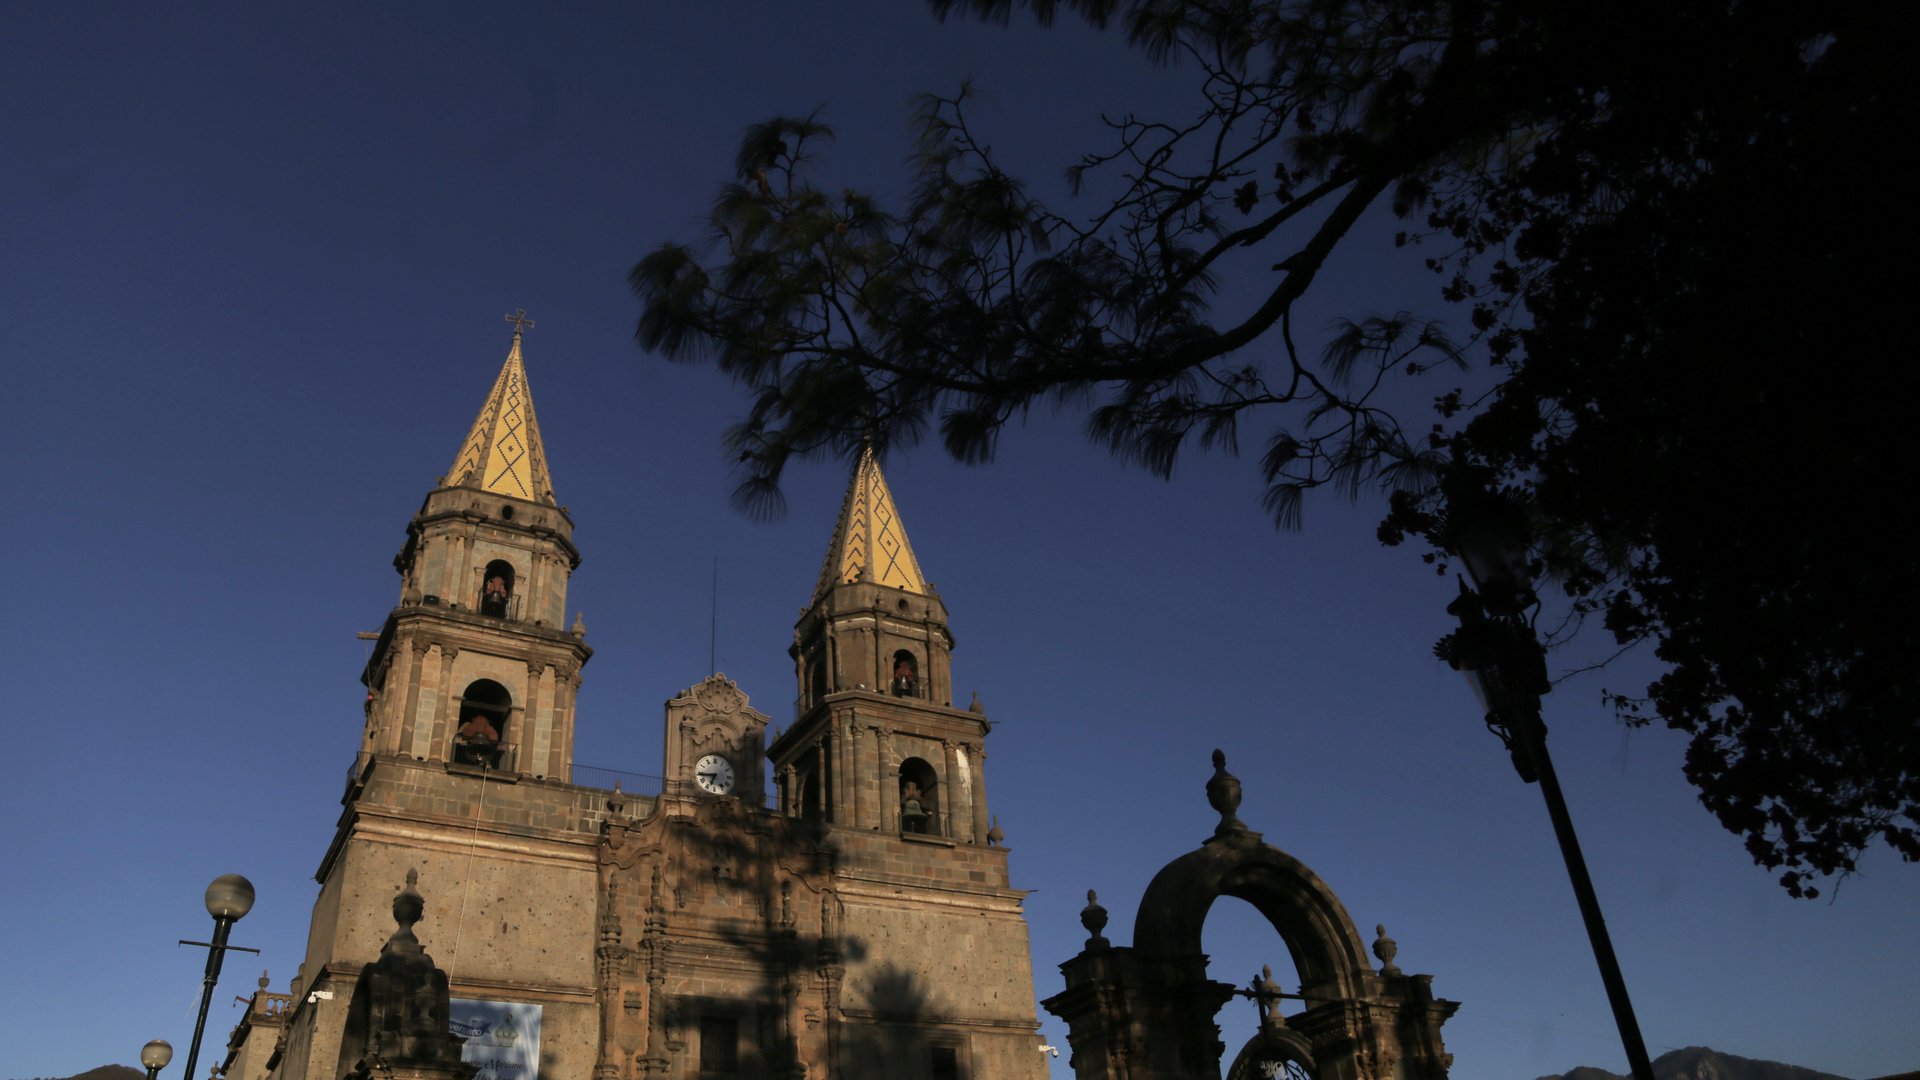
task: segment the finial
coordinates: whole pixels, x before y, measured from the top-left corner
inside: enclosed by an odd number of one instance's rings
[[[260,990],[266,991],[270,984],[269,972],[263,969],[262,973],[257,984]]]
[[[999,846],[1005,840],[1005,835],[1002,829],[997,825],[997,815],[993,815],[990,828],[985,835],[989,846]]]
[[[403,890],[395,896],[392,905],[392,913],[397,924],[397,929],[382,950],[383,955],[389,953],[421,953],[421,948],[412,928],[424,915],[424,901],[417,888],[418,869],[408,868]]]
[[[1250,832],[1238,818],[1235,813],[1242,800],[1242,791],[1240,781],[1225,770],[1225,754],[1217,748],[1211,753],[1215,772],[1206,785],[1206,790],[1209,803],[1222,817],[1214,832],[1214,840]]]
[[[1372,946],[1373,953],[1382,963],[1381,974],[1391,976],[1403,974],[1401,970],[1393,961],[1397,953],[1397,943],[1386,935],[1383,924],[1376,924],[1377,937]]]
[[[584,638],[586,631],[583,611],[577,611],[575,619],[570,629],[570,633],[577,638]]]
[[[1104,949],[1111,943],[1101,934],[1108,921],[1108,911],[1098,903],[1096,890],[1089,889],[1087,894],[1088,902],[1080,914],[1080,920],[1090,935],[1085,947],[1089,949]]]
[[[985,710],[979,699],[977,690],[972,692],[972,699],[968,709],[969,712],[977,715],[984,715]]]
[[[525,330],[534,328],[535,322],[526,316],[525,308],[521,308],[514,313],[505,316],[505,321],[514,325],[513,338],[516,344],[520,341]]]

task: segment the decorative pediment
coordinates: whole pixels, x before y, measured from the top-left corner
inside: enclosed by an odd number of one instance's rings
[[[718,728],[734,736],[749,729],[763,729],[770,718],[751,707],[748,696],[727,676],[716,673],[667,702],[667,715],[670,723],[685,731],[690,722],[695,729],[704,732]]]
[[[705,755],[716,754],[726,758],[739,782],[731,791],[751,805],[760,805],[765,731],[770,718],[751,707],[747,694],[723,674],[716,673],[666,702],[666,744],[664,756],[669,790],[689,791],[695,779],[691,766]],[[707,789],[710,794],[726,789]]]
[[[701,708],[711,713],[734,713],[747,708],[748,697],[726,676],[716,673],[692,689],[692,696]]]

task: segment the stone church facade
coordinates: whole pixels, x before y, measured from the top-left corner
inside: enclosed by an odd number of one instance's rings
[[[403,584],[365,668],[365,724],[334,837],[315,874],[320,886],[303,963],[290,996],[272,995],[233,1034],[228,1056],[230,1080],[336,1080],[354,1067],[364,1033],[348,1038],[347,1002],[363,970],[390,949],[396,890],[417,880],[420,937],[448,978],[455,1030],[500,1047],[495,1074],[547,1078],[1030,1078],[1043,1076],[1026,921],[985,796],[987,719],[978,706],[953,706],[947,610],[921,573],[880,468],[869,454],[856,465],[813,599],[794,631],[800,718],[769,745],[767,719],[728,678],[716,674],[672,697],[663,715],[664,781],[645,793],[583,786],[571,778],[577,692],[592,652],[579,621],[566,625],[568,579],[580,562],[570,516],[554,497],[516,326],[510,353],[447,477],[426,496],[395,562]]]

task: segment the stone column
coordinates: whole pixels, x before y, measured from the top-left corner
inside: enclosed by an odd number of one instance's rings
[[[951,674],[944,669],[944,665],[935,662],[934,627],[930,619],[923,618],[922,625],[925,659],[923,665],[924,671],[921,681],[921,690],[926,700],[935,704],[951,704],[951,696],[947,685]]]
[[[563,782],[571,782],[571,766],[573,762],[574,714],[578,691],[582,681],[580,667],[571,667],[558,673],[560,680],[559,702],[554,711],[555,738],[552,755],[546,775]]]
[[[395,720],[387,737],[385,749],[394,754],[410,751],[410,741],[418,722],[418,707],[421,684],[425,676],[424,660],[428,647],[426,643],[417,639],[409,639],[403,644],[406,651],[406,681],[400,707],[403,711]]]
[[[836,767],[842,778],[842,797],[849,813],[844,823],[850,826],[857,825],[859,799],[858,795],[859,783],[856,764],[857,754],[854,744],[854,734],[857,729],[852,716],[850,712],[838,718],[838,730]]]
[[[551,687],[545,676],[549,668],[542,662],[536,659],[526,662],[526,700],[522,730],[503,743],[503,748],[511,752],[513,771],[525,775],[544,774],[544,750],[550,739],[552,700]]]
[[[678,794],[688,794],[694,791],[694,782],[693,770],[694,765],[692,740],[695,733],[696,725],[691,715],[683,715],[678,722],[678,762],[677,775],[669,778],[670,782],[678,785]]]
[[[474,538],[469,534],[451,538],[457,550],[452,554],[458,557],[449,559],[449,572],[453,577],[449,590],[443,594],[443,600],[456,604],[466,611],[477,610],[478,582],[472,578],[470,571]]]
[[[513,598],[509,608],[509,616],[517,609],[520,619],[529,623],[542,619],[544,615],[541,606],[545,589],[545,556],[543,552],[536,550],[529,553],[527,570],[522,574],[517,567]],[[484,570],[481,583],[484,588]]]
[[[897,775],[892,758],[890,733],[883,728],[878,731],[877,743],[878,779],[880,811],[877,824],[879,831],[896,833],[900,831],[898,819],[899,808]]]
[[[957,744],[950,740],[943,740],[945,784],[947,790],[940,802],[940,835],[952,839],[961,839],[955,832],[953,825],[960,784],[956,783],[959,776]]]
[[[851,815],[850,825],[857,828],[866,827],[866,805],[870,798],[864,796],[864,783],[860,766],[862,760],[860,724],[849,723],[847,730],[848,757],[850,765],[848,774]]]
[[[988,821],[988,810],[984,782],[984,763],[986,756],[982,743],[967,743],[962,745],[970,759],[970,794],[973,829],[972,843],[984,843],[989,830]]]
[[[816,752],[818,760],[818,786],[822,803],[822,819],[828,821],[834,821],[836,817],[835,811],[838,804],[835,794],[838,778],[833,767],[833,749],[834,735],[830,720],[823,728]]]
[[[449,760],[451,756],[451,735],[458,726],[457,718],[459,693],[454,687],[452,669],[461,650],[457,647],[441,647],[440,679],[441,695],[431,733],[431,741],[428,757],[434,760]]]

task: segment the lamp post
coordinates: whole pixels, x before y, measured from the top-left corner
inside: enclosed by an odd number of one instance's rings
[[[189,1080],[193,1077],[212,994],[220,972],[225,952],[230,950],[258,953],[257,949],[233,946],[227,943],[232,926],[251,910],[255,899],[255,890],[246,878],[235,873],[217,877],[208,887],[205,894],[205,907],[215,921],[215,931],[211,942],[197,942],[184,940],[180,943],[209,948],[209,953],[203,983],[203,992],[184,1075]],[[168,1046],[167,1055],[170,1060],[171,1050]]]
[[[1436,652],[1467,678],[1484,711],[1488,728],[1506,745],[1522,781],[1540,785],[1624,1047],[1634,1080],[1654,1080],[1650,1061],[1547,747],[1540,697],[1550,691],[1543,646],[1523,613],[1536,604],[1527,564],[1524,515],[1517,506],[1484,490],[1451,500],[1448,546],[1460,557],[1476,587],[1461,582],[1459,595],[1447,609],[1460,620],[1460,628],[1436,645]]]
[[[150,1041],[143,1046],[140,1056],[141,1063],[147,1070],[146,1080],[156,1080],[160,1071],[171,1061],[173,1052],[171,1044],[165,1040],[157,1039]]]

